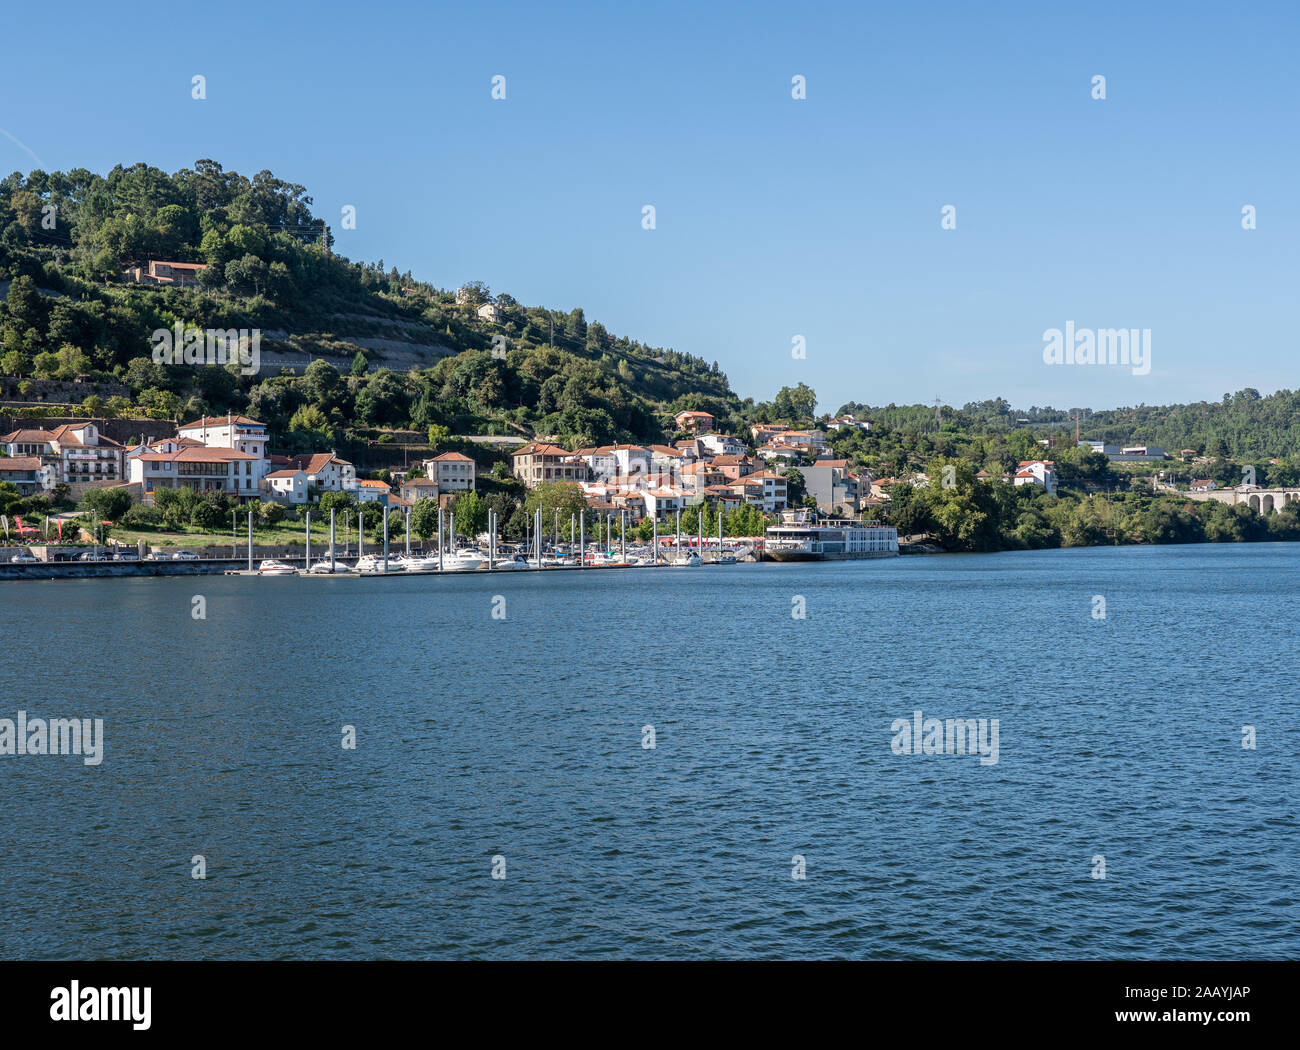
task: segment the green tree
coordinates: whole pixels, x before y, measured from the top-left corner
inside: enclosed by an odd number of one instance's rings
[[[411,530],[424,542],[436,534],[438,523],[438,504],[435,499],[428,497],[421,497],[413,503],[411,511]]]
[[[472,490],[461,494],[454,503],[454,510],[457,530],[462,535],[472,538],[486,531],[488,526],[488,506],[485,500]]]
[[[544,530],[553,527],[556,511],[559,511],[559,518],[566,528],[570,517],[586,509],[586,500],[580,485],[572,482],[545,482],[530,491],[526,498],[524,508],[527,515],[532,516],[541,508]]]
[[[130,509],[132,501],[129,491],[122,488],[104,488],[87,491],[81,500],[81,508],[98,511],[101,520],[117,521]]]

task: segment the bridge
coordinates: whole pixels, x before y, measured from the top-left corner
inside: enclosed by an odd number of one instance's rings
[[[1264,488],[1256,486],[1240,486],[1238,487],[1214,490],[1206,492],[1190,492],[1181,494],[1193,500],[1202,501],[1214,500],[1231,505],[1244,503],[1260,514],[1267,514],[1284,509],[1287,504],[1294,501],[1300,501],[1300,488]]]

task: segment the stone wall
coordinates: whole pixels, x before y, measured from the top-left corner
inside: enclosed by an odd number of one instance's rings
[[[38,403],[68,403],[79,404],[92,394],[106,400],[114,396],[130,397],[129,388],[122,384],[109,381],[81,382],[70,380],[27,379],[11,376],[0,376],[0,399]],[[22,382],[30,385],[26,393],[20,393],[19,386]]]
[[[138,442],[142,434],[147,438],[159,439],[175,436],[177,427],[170,421],[142,418],[94,419],[98,430],[106,436],[124,444]],[[84,416],[63,416],[46,418],[30,416],[8,406],[0,411],[0,434],[20,429],[39,429],[52,430],[63,424],[85,423],[88,419]]]

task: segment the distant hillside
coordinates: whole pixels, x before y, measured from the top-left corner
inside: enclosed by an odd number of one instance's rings
[[[1234,394],[1224,394],[1221,401],[1104,410],[1037,408],[1019,411],[1000,399],[966,404],[959,409],[942,405],[938,413],[943,430],[998,434],[1024,426],[1046,433],[1061,430],[1073,432],[1078,411],[1080,436],[1116,444],[1145,443],[1176,453],[1186,447],[1200,453],[1246,461],[1269,457],[1292,457],[1300,455],[1300,391],[1282,390],[1266,397],[1249,387]],[[937,430],[935,406],[870,406],[851,401],[839,409],[893,428],[922,434]]]
[[[717,364],[612,334],[577,308],[566,311],[527,307],[474,281],[455,294],[377,264],[355,263],[332,253],[330,229],[312,213],[306,189],[262,171],[250,179],[207,159],[172,175],[141,163],[100,175],[87,171],[15,174],[0,182],[0,280],[7,284],[0,310],[0,373],[15,377],[116,379],[131,388],[133,405],[160,419],[236,409],[263,415],[278,430],[318,441],[369,428],[402,426],[551,434],[574,442],[599,443],[626,438],[662,440],[671,434],[671,414],[683,407],[707,409],[726,421],[740,406]],[[263,331],[261,376],[241,377],[219,368],[160,368],[151,361],[150,333],[178,322],[200,328],[257,328]],[[203,264],[190,287],[135,284],[122,278],[124,268],[151,260]],[[278,377],[282,365],[302,372],[313,358],[327,361],[340,376]],[[478,309],[491,302],[500,314],[480,319]],[[129,407],[110,401],[101,407],[108,414]]]

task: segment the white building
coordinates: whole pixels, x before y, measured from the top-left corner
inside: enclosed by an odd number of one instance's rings
[[[1017,486],[1028,484],[1034,484],[1041,485],[1049,495],[1056,491],[1057,479],[1053,461],[1037,461],[1021,461],[1013,478],[1013,484]]]
[[[263,460],[253,454],[233,449],[187,446],[172,452],[147,452],[134,456],[130,461],[130,483],[140,485],[143,498],[149,501],[159,488],[175,489],[188,488],[201,492],[221,491],[242,501],[260,498]]]
[[[428,480],[437,483],[437,494],[456,493],[475,490],[476,465],[473,459],[458,452],[447,452],[440,455],[423,461],[422,465]]]
[[[825,434],[822,430],[787,430],[772,436],[771,442],[773,445],[810,446],[815,450],[820,451],[825,448]]]
[[[687,505],[687,493],[673,485],[639,489],[639,495],[643,498],[646,516],[661,519],[680,510],[685,510]]]
[[[178,438],[192,441],[209,448],[225,448],[250,455],[257,461],[253,471],[255,477],[254,488],[258,490],[262,479],[271,467],[267,448],[269,437],[267,425],[240,415],[229,414],[225,417],[204,417],[179,427],[177,433]]]
[[[355,467],[348,461],[343,460],[333,452],[294,456],[290,461],[291,468],[301,470],[306,474],[309,486],[318,492],[352,490],[356,479]]]
[[[390,486],[381,480],[359,479],[352,478],[345,490],[353,492],[358,503],[373,502],[378,502],[382,505],[388,505],[392,494]]]
[[[735,438],[728,435],[716,434],[707,434],[700,437],[700,441],[707,450],[715,455],[745,455],[747,448],[744,443]]]
[[[284,469],[271,472],[264,477],[265,487],[275,501],[293,505],[308,503],[309,485],[306,473],[300,469]]]
[[[121,482],[124,477],[124,449],[121,444],[101,434],[95,422],[62,425],[52,430],[37,429],[19,430],[0,437],[0,443],[10,457],[35,456],[41,459],[47,481],[72,485],[74,497],[96,482]]]

